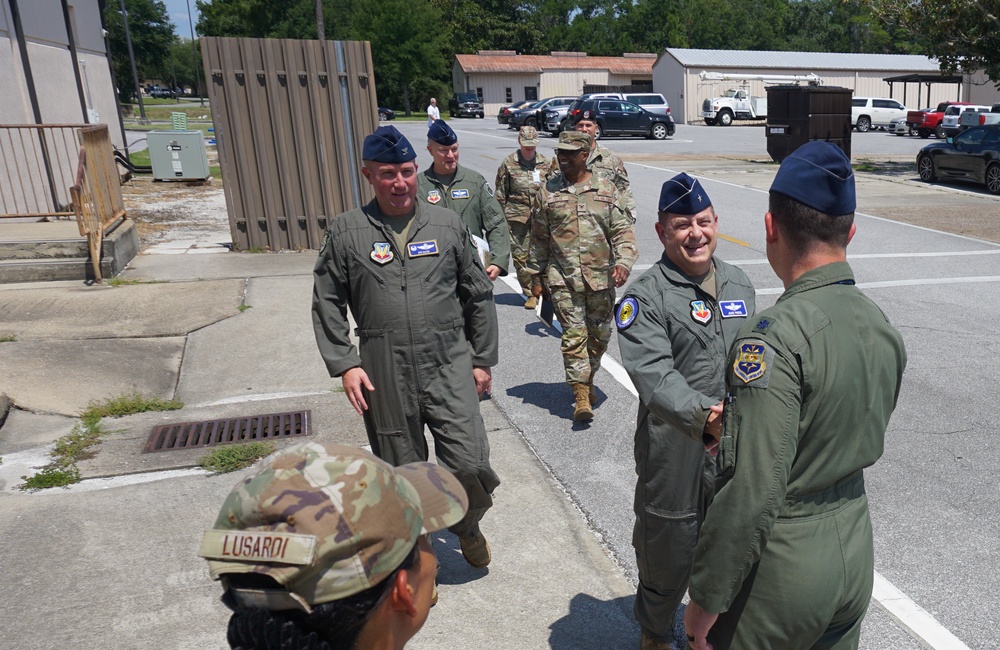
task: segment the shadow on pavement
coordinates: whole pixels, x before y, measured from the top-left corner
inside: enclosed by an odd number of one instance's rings
[[[494,293],[494,300],[497,305],[514,306],[521,307],[523,308],[525,301],[525,297],[519,293]]]
[[[469,583],[489,575],[489,569],[477,569],[468,564],[462,555],[458,539],[455,535],[446,531],[440,531],[430,535],[439,564],[438,570],[437,583],[443,585],[457,585]]]
[[[571,420],[573,412],[573,395],[565,382],[551,383],[531,382],[508,388],[506,392],[509,396],[520,400],[525,404],[529,404],[546,411],[555,416],[564,419]]]
[[[588,594],[578,594],[571,599],[569,613],[550,626],[549,647],[555,650],[576,650],[622,648],[638,648],[641,632],[632,615],[634,596],[621,597],[607,601],[600,600]]]

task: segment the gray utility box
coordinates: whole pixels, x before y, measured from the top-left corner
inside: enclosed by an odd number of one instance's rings
[[[154,180],[164,181],[171,180],[204,180],[210,176],[203,132],[196,131],[148,131],[147,141]]]

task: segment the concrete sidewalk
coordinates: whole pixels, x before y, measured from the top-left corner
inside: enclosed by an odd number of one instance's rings
[[[0,333],[17,339],[0,345],[0,391],[14,403],[0,429],[0,535],[5,541],[0,567],[9,584],[0,594],[0,629],[9,648],[223,648],[228,613],[196,552],[203,531],[210,526],[227,491],[245,474],[211,475],[193,468],[201,452],[139,453],[154,424],[310,409],[315,440],[365,444],[362,423],[324,368],[314,342],[309,314],[314,254],[139,255],[123,277],[158,282],[115,287],[62,283],[0,286]],[[503,482],[482,527],[495,553],[489,571],[474,570],[463,561],[455,537],[445,533],[434,536],[440,560],[440,599],[423,631],[408,648],[624,648],[638,645],[638,630],[631,616],[633,588],[566,494],[492,400],[481,405],[491,440],[493,462]],[[181,411],[142,414],[104,422],[114,432],[101,444],[95,457],[79,464],[85,480],[76,486],[27,494],[15,489],[22,476],[44,462],[53,441],[69,432],[88,403],[132,392],[184,401]]]

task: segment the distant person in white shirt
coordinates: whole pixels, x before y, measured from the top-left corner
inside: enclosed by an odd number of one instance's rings
[[[430,99],[430,104],[427,108],[428,124],[428,128],[432,125],[434,121],[440,119],[440,112],[437,106],[435,97]]]

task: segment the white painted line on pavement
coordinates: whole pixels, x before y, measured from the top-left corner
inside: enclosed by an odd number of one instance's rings
[[[197,407],[207,407],[249,402],[279,399],[316,396],[329,394],[333,391],[319,391],[315,392],[287,392],[269,393],[249,395],[242,395],[218,400],[210,402],[195,404],[190,406]]]
[[[938,622],[932,616],[879,574],[875,572],[872,598],[878,606],[925,646],[934,650],[969,650],[969,647]]]
[[[951,633],[925,610],[918,605],[876,571],[874,575],[873,601],[911,635],[931,650],[970,650],[967,646]],[[624,368],[614,359],[606,354],[601,365],[608,373],[634,396],[638,397],[637,391]],[[508,275],[500,278],[517,293],[521,292],[516,279]],[[768,290],[757,290],[757,293],[782,293],[784,289]],[[554,321],[554,327],[562,333],[558,323]],[[1000,276],[994,279],[1000,282]]]

